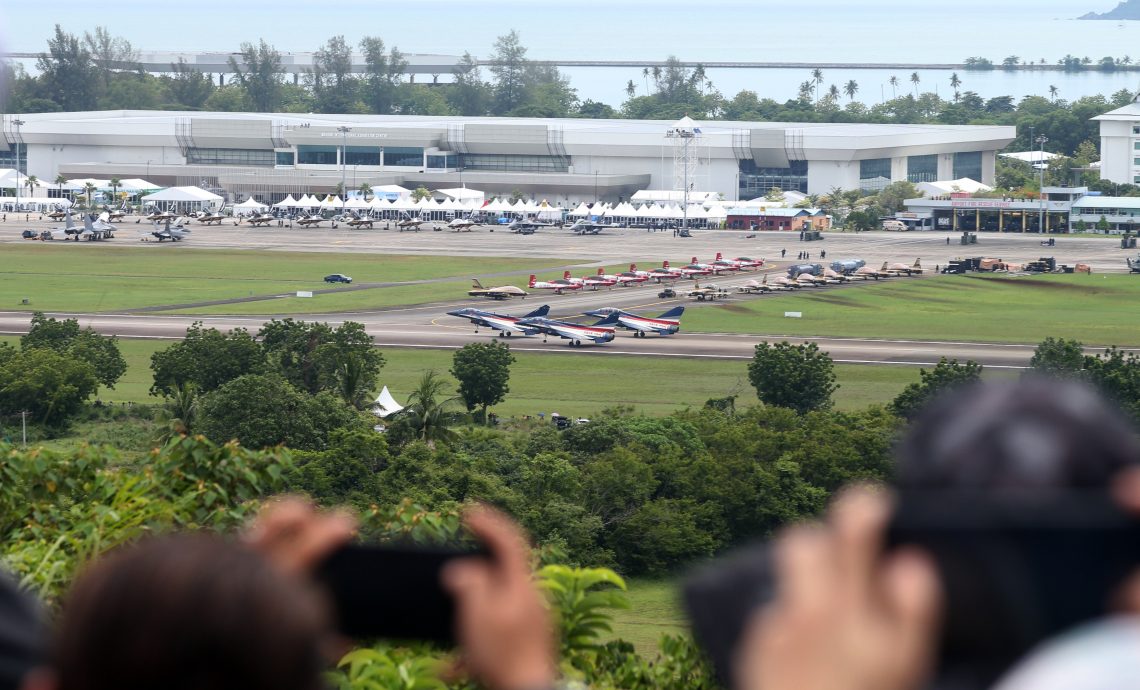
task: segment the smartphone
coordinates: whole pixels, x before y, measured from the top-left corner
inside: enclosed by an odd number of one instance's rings
[[[329,593],[338,630],[347,636],[359,639],[377,638],[430,641],[453,647],[455,605],[451,595],[442,587],[441,574],[446,565],[455,559],[470,558],[490,558],[489,552],[480,548],[454,548],[389,545],[348,545],[331,554],[318,568],[316,577]]]
[[[1140,567],[1140,520],[1118,508],[1106,491],[955,491],[902,492],[887,534],[888,549],[903,545],[917,546],[931,555],[937,567],[945,599],[939,651],[939,672],[942,677],[973,678],[978,685],[988,685],[1039,643],[1067,629],[1112,613],[1114,596],[1126,579]]]

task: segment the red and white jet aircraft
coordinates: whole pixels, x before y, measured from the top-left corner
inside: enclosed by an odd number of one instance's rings
[[[629,271],[620,273],[616,276],[618,284],[627,287],[631,285],[643,283],[649,280],[650,276],[649,272],[637,270],[636,264],[631,264]]]
[[[711,265],[717,273],[728,271],[729,272],[734,272],[739,271],[744,267],[739,263],[732,260],[728,260],[723,258],[721,253],[718,252],[714,261]],[[696,263],[696,259],[694,256],[694,263]]]
[[[678,269],[670,268],[667,259],[660,268],[655,268],[647,272],[650,277],[656,279],[659,283],[664,280],[676,280],[684,277],[682,272]]]
[[[740,265],[745,268],[759,268],[764,266],[765,262],[764,258],[757,259],[741,256],[743,257],[736,257],[730,260],[738,263]],[[720,258],[720,254],[718,252],[718,258]]]
[[[564,294],[564,290],[576,290],[580,289],[584,286],[583,282],[576,282],[570,278],[570,271],[566,270],[563,277],[564,278],[551,281],[537,281],[535,275],[531,273],[528,287],[532,289],[547,290],[553,290],[556,295]]]
[[[596,290],[602,287],[612,287],[619,282],[618,276],[611,276],[604,274],[604,269],[600,266],[596,275],[592,276],[584,276],[580,279],[568,278],[572,281],[579,282],[584,286]]]
[[[694,278],[700,276],[709,275],[716,272],[714,268],[706,264],[698,263],[696,257],[692,257],[692,264],[675,269],[681,273],[684,278]],[[668,267],[667,261],[663,266]]]
[[[541,317],[525,318],[518,321],[517,326],[533,328],[544,335],[544,343],[547,336],[552,335],[568,340],[568,346],[581,346],[583,340],[600,345],[614,340],[615,334],[615,327],[618,322],[618,316],[614,314],[591,326]]]

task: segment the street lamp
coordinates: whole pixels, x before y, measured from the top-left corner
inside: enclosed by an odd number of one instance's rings
[[[1045,227],[1044,176],[1045,172],[1044,153],[1044,145],[1048,140],[1046,136],[1042,135],[1037,138],[1037,142],[1040,146],[1040,150],[1041,154],[1038,161],[1038,167],[1040,175],[1039,196],[1039,232],[1043,233],[1046,231]]]
[[[342,216],[344,215],[345,205],[345,200],[347,196],[347,191],[345,187],[346,159],[346,155],[347,133],[351,131],[351,127],[345,126],[341,126],[336,128],[342,135],[342,149],[341,156],[342,178],[342,185],[341,189],[342,199]]]
[[[16,183],[15,198],[15,207],[17,212],[19,211],[20,181],[20,151],[22,140],[20,133],[20,128],[25,122],[19,119],[14,119],[10,123],[15,126],[16,130],[15,144],[16,148],[16,172],[15,179]]]

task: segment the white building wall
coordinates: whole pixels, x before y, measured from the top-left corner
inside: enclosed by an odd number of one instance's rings
[[[954,179],[953,172],[953,165],[954,155],[951,153],[942,153],[938,157],[937,179],[941,181],[946,181]]]
[[[1140,136],[1133,136],[1133,128],[1140,125],[1140,121],[1135,122],[1125,121],[1100,121],[1101,143],[1101,178],[1118,184],[1133,183],[1135,175],[1140,175],[1140,171],[1134,170],[1133,159],[1140,156],[1140,151],[1135,151],[1134,142],[1140,141]]]
[[[837,187],[847,190],[859,188],[859,161],[841,161],[811,160],[808,164],[808,193],[815,194],[826,194],[833,188]]]
[[[997,151],[982,151],[982,179],[978,181],[993,187],[996,177],[996,163]]]
[[[169,164],[184,165],[186,160],[177,147],[147,146],[109,146],[58,144],[54,145],[30,144],[28,148],[28,173],[46,181],[55,179],[61,165],[75,163],[108,163],[131,164]]]

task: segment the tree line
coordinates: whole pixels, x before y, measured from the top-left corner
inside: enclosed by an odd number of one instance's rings
[[[861,87],[855,79],[828,86],[823,70],[813,70],[795,98],[780,102],[748,88],[730,97],[720,94],[701,65],[690,66],[670,55],[662,66],[646,67],[627,81],[624,102],[617,106],[580,98],[568,79],[555,67],[531,61],[519,33],[512,31],[496,39],[486,74],[475,59],[466,52],[445,83],[413,83],[402,73],[407,61],[399,49],[372,35],[352,46],[341,36],[331,37],[315,51],[313,65],[295,85],[285,78],[280,51],[264,41],[243,43],[229,64],[236,74],[223,86],[185,63],[171,64],[169,73],[156,76],[142,71],[131,43],[101,27],[80,37],[56,27],[32,77],[14,64],[5,64],[9,86],[9,113],[125,109],[348,113],[450,116],[496,116],[676,119],[685,115],[702,120],[885,123],[984,124],[1018,126],[1016,150],[1034,149],[1037,134],[1047,137],[1046,151],[1074,156],[1085,141],[1099,147],[1098,126],[1090,118],[1132,102],[1130,91],[1066,101],[1055,86],[1042,96],[984,98],[967,88],[967,80],[955,73],[948,79],[952,98],[944,99],[928,88],[918,73],[890,78],[891,98],[870,105],[854,100]],[[353,51],[364,56],[365,70],[361,75],[351,71]]]

